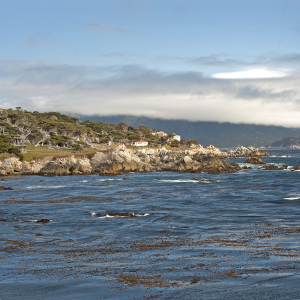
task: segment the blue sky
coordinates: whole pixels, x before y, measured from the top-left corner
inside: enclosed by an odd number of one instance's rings
[[[16,0],[0,1],[0,105],[5,108],[19,106],[29,110],[54,111],[105,115],[128,113],[162,118],[255,123],[300,127],[298,115],[300,108],[299,72],[300,64],[300,1],[292,0],[253,1],[149,0],[51,0]]]

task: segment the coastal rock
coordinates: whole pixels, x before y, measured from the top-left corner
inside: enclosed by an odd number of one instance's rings
[[[248,156],[251,163],[265,163],[261,159],[252,157],[258,154],[268,156],[266,152],[262,150],[253,148],[240,147],[235,150],[231,150],[227,152],[223,152],[211,145],[205,149],[200,145],[192,149],[184,150],[167,150],[166,148],[156,149],[141,149],[135,150],[127,149],[123,144],[115,147],[111,148],[112,152],[107,155],[101,152],[96,153],[91,159],[84,158],[79,160],[73,156],[68,158],[55,159],[51,161],[47,160],[43,163],[27,162],[22,163],[16,158],[5,159],[0,166],[0,175],[5,175],[18,173],[21,174],[38,174],[59,175],[99,173],[101,175],[120,175],[123,173],[135,172],[168,171],[198,173],[202,172],[213,173],[228,173],[235,172],[242,169],[237,163],[230,163],[226,160],[221,160],[225,157],[233,158],[240,156]]]
[[[284,165],[283,167],[279,167],[275,165],[269,165],[267,166],[263,166],[262,169],[265,170],[283,170],[287,169],[288,165]]]
[[[200,182],[219,182],[216,180],[208,179],[196,178],[192,178],[192,180]]]
[[[265,164],[267,163],[260,158],[253,157],[249,157],[245,162],[245,163],[256,164]]]
[[[74,168],[74,167],[77,163],[77,159],[73,156],[72,156],[65,162],[67,163],[65,163],[68,168]]]
[[[292,171],[299,170],[300,170],[300,166],[293,166],[292,169]]]
[[[229,150],[226,154],[227,157],[249,157],[260,156],[264,156],[266,157],[270,155],[265,151],[260,149],[257,149],[253,147],[249,147],[249,148],[241,146],[242,147],[239,147],[234,150]]]
[[[41,169],[43,166],[43,164],[35,163],[37,162],[33,161],[31,162],[23,162],[22,165],[21,170],[21,174],[26,174],[31,175],[39,173]]]
[[[2,185],[0,183],[0,190],[14,190],[10,187],[6,188]]]
[[[89,159],[85,158],[83,159],[78,159],[77,163],[72,171],[73,174],[90,174],[92,171],[92,167],[90,163]]]
[[[92,157],[91,162],[91,164],[93,168],[98,167],[106,158],[106,157],[102,152],[98,152]]]
[[[20,172],[22,168],[22,164],[19,160],[19,159],[15,157],[10,157],[12,158],[6,158],[1,165],[0,170],[0,174],[3,175],[14,174],[14,172]]]
[[[66,175],[70,174],[69,168],[66,164],[65,165],[61,159],[56,159],[58,160],[48,162],[45,166],[42,167],[39,173],[41,174],[54,175]]]

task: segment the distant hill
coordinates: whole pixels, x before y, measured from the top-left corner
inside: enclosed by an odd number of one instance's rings
[[[80,121],[87,120],[87,119],[91,121],[117,124],[123,122],[130,126],[137,127],[143,125],[149,128],[162,130],[168,133],[174,133],[181,135],[182,138],[187,139],[193,139],[198,141],[201,145],[206,146],[212,145],[223,148],[241,146],[259,146],[263,145],[265,141],[275,141],[286,137],[295,136],[300,136],[300,128],[289,128],[278,126],[271,126],[248,124],[219,123],[217,122],[194,122],[183,120],[171,120],[148,118],[149,117],[126,115],[104,116],[88,116],[80,115]]]
[[[277,141],[269,143],[267,143],[267,146],[271,148],[295,148],[299,149],[300,147],[300,138],[298,137],[288,137]]]

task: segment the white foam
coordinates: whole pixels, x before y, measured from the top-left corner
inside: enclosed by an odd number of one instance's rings
[[[80,182],[89,182],[87,180],[83,180],[81,181],[77,181]]]
[[[60,186],[31,186],[26,188],[31,189],[39,189],[44,188],[42,189],[53,188],[62,188],[67,187],[66,185],[62,185]]]
[[[194,183],[198,182],[197,183],[199,182],[204,183],[209,183],[213,182],[208,179],[198,180],[193,180],[187,179],[185,180],[154,180],[157,182],[172,182],[179,183],[177,182],[182,183],[186,183],[190,182]],[[216,182],[220,182],[219,180]]]
[[[109,178],[105,179],[99,179],[96,181],[105,181],[118,180],[122,180],[122,178],[120,179]]]
[[[289,198],[284,198],[284,200],[300,200],[300,197],[291,197]]]
[[[91,215],[94,216],[99,216],[100,214],[101,213],[92,212]]]
[[[98,217],[102,219],[103,218],[114,218],[114,216],[106,215],[102,217]]]
[[[102,217],[98,217],[102,219],[103,218],[129,218],[126,216],[111,216],[107,214],[106,215]],[[146,214],[136,214],[135,217],[145,217],[151,215],[148,213],[144,213]]]
[[[199,182],[196,180],[190,180],[186,179],[188,180],[155,180],[158,182]]]

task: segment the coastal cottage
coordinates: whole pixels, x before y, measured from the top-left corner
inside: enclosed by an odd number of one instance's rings
[[[175,134],[172,139],[172,141],[175,140],[180,141],[181,140],[181,136],[179,135],[177,135]]]
[[[148,142],[146,141],[138,140],[140,141],[135,141],[133,144],[133,146],[148,146]]]
[[[157,132],[153,132],[152,135],[157,135],[155,136],[162,137],[167,136],[167,133],[163,132],[164,131],[161,131]]]

